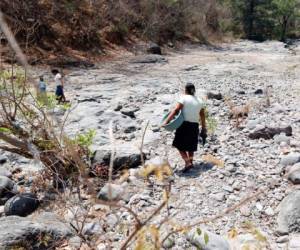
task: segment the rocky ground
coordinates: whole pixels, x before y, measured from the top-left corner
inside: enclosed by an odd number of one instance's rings
[[[300,236],[296,234],[300,229],[300,194],[298,190],[300,182],[300,77],[300,43],[289,46],[279,42],[252,43],[246,40],[230,44],[225,44],[218,47],[190,47],[179,52],[166,55],[150,55],[132,56],[121,60],[100,64],[91,69],[73,69],[66,77],[66,94],[72,105],[65,128],[66,133],[73,136],[93,128],[97,132],[92,149],[96,151],[94,162],[105,162],[105,155],[110,149],[109,126],[113,128],[117,155],[115,165],[120,168],[124,162],[132,167],[140,166],[139,151],[143,130],[149,120],[143,148],[148,159],[168,159],[173,171],[171,193],[167,211],[162,210],[160,215],[153,220],[157,223],[167,216],[172,217],[172,225],[183,226],[216,216],[259,190],[264,190],[258,196],[229,213],[202,226],[208,233],[210,241],[206,244],[193,235],[178,234],[168,241],[169,247],[173,249],[195,249],[195,245],[204,249],[231,249],[242,249],[243,244],[253,244],[254,249],[300,249]],[[207,107],[217,126],[211,133],[205,146],[201,146],[196,156],[196,168],[184,174],[180,170],[183,164],[176,150],[171,147],[173,134],[159,128],[161,118],[175,103],[186,82],[192,82],[196,85],[199,95],[207,99]],[[117,197],[139,214],[147,214],[161,203],[162,185],[145,186],[143,181],[136,176],[137,170],[133,169],[127,181],[115,187]],[[84,231],[91,235],[99,233],[110,237],[112,242],[99,244],[98,249],[119,248],[124,236],[124,226],[133,220],[128,212],[113,211],[106,218],[109,230],[103,230],[103,224],[94,220],[89,221],[89,230]],[[28,172],[39,170],[32,162],[9,155],[2,154],[0,175],[7,175],[0,180],[0,187],[4,185],[11,190],[25,183],[10,183],[11,171],[19,168],[28,176]],[[237,128],[235,120],[229,119],[230,105],[247,105],[251,108],[248,115]],[[214,165],[203,160],[202,155],[212,155],[225,164]],[[56,108],[55,113],[59,120],[67,112]],[[56,233],[65,237],[71,233],[66,229],[62,228]],[[0,242],[6,242],[5,234],[0,227]],[[228,238],[228,232],[238,232],[238,237]],[[8,217],[2,217],[0,221],[9,227]],[[3,200],[3,206],[7,198],[0,189]],[[101,189],[101,197],[105,196],[105,190]],[[258,236],[266,237],[267,243]],[[97,210],[106,209],[98,205]],[[222,94],[217,96],[207,93]],[[50,214],[42,215],[37,220]]]

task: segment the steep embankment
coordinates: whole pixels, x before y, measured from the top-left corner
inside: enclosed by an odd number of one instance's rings
[[[143,45],[151,41],[163,45],[168,44],[172,46],[178,41],[187,41],[206,42],[210,37],[215,37],[219,34],[218,7],[215,1],[202,1],[190,3],[189,1],[117,1],[99,0],[91,1],[87,0],[65,1],[56,0],[52,1],[45,0],[37,1],[3,0],[0,4],[0,8],[13,32],[21,46],[25,51],[31,64],[48,64],[56,66],[73,66],[77,65],[88,66],[95,60],[121,50],[138,51],[144,48],[138,45]],[[8,49],[1,51],[5,60],[12,60]],[[0,33],[1,45],[6,45],[6,39]]]

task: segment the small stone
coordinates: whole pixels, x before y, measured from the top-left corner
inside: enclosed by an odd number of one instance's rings
[[[0,164],[3,164],[7,162],[7,157],[4,156],[0,156]]]
[[[116,106],[115,108],[114,106],[114,111],[120,111],[123,107],[119,102]]]
[[[136,118],[135,114],[133,110],[126,109],[122,109],[121,112],[123,115],[129,116],[129,117],[134,119],[135,118]]]
[[[223,190],[227,191],[227,192],[231,193],[235,190],[230,186],[226,186],[228,185],[224,186],[223,185]]]
[[[170,237],[168,238],[164,241],[163,246],[165,249],[170,249],[174,247],[175,246],[175,242],[173,238]]]
[[[247,123],[247,128],[251,130],[256,128],[259,123],[259,121],[257,120],[249,120]]]
[[[274,216],[274,214],[275,214],[273,209],[270,207],[269,207],[265,210],[265,214],[269,216]]]
[[[72,237],[69,241],[69,245],[75,249],[80,249],[80,248],[82,245],[82,239],[80,237],[76,236],[74,237]]]
[[[111,214],[107,216],[106,219],[107,224],[111,227],[114,227],[118,222],[119,221],[117,216],[115,214]]]
[[[293,235],[291,239],[290,240],[289,245],[289,249],[292,250],[299,250],[300,248],[300,236],[298,233],[297,235]]]
[[[124,194],[124,188],[120,185],[107,183],[100,191],[97,196],[99,198],[97,199],[107,200],[105,201],[112,200],[119,200],[121,199],[123,194]]]
[[[106,250],[111,249],[111,248],[107,246],[103,243],[99,243],[101,244],[97,245],[97,250]]]
[[[245,206],[242,206],[240,209],[240,211],[242,215],[247,217],[251,215],[251,211],[249,207]]]
[[[97,204],[93,206],[93,209],[96,211],[101,211],[99,210],[106,211],[109,209],[109,206],[100,204]]]
[[[238,191],[241,190],[241,184],[240,183],[236,181],[236,182],[233,183],[232,187],[233,189]]]
[[[216,194],[212,194],[211,197],[216,200],[220,202],[225,200],[225,196],[224,193],[218,193]]]
[[[261,89],[257,89],[254,93],[254,94],[259,95],[263,94],[263,90]]]
[[[258,211],[262,211],[263,209],[263,207],[261,203],[256,203],[256,205],[255,205]]]
[[[288,235],[283,236],[279,237],[276,239],[277,244],[278,243],[284,243],[289,241],[289,239]]]

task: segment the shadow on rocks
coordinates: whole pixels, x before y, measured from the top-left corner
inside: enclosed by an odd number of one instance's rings
[[[214,165],[211,163],[206,163],[202,162],[200,163],[195,163],[193,168],[192,168],[186,172],[181,171],[183,170],[177,172],[176,174],[181,177],[191,178],[195,178],[199,176],[203,173],[208,171],[212,169]]]

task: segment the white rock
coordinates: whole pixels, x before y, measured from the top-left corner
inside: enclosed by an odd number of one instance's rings
[[[289,239],[288,235],[286,235],[284,236],[278,237],[276,240],[277,243],[284,243],[288,241],[289,241]]]
[[[289,246],[289,250],[299,250],[300,248],[300,236],[299,234],[297,235],[292,236],[291,240],[290,238]]]
[[[263,205],[260,203],[256,203],[256,205],[255,205],[258,211],[262,211],[263,209]]]
[[[225,200],[225,196],[224,193],[218,193],[216,194],[212,194],[211,197],[216,200],[220,202]]]
[[[265,214],[269,216],[273,216],[275,214],[274,210],[270,207],[269,207],[265,210]]]
[[[240,211],[242,215],[247,217],[251,215],[251,211],[249,207],[245,206],[242,206],[240,209]]]

